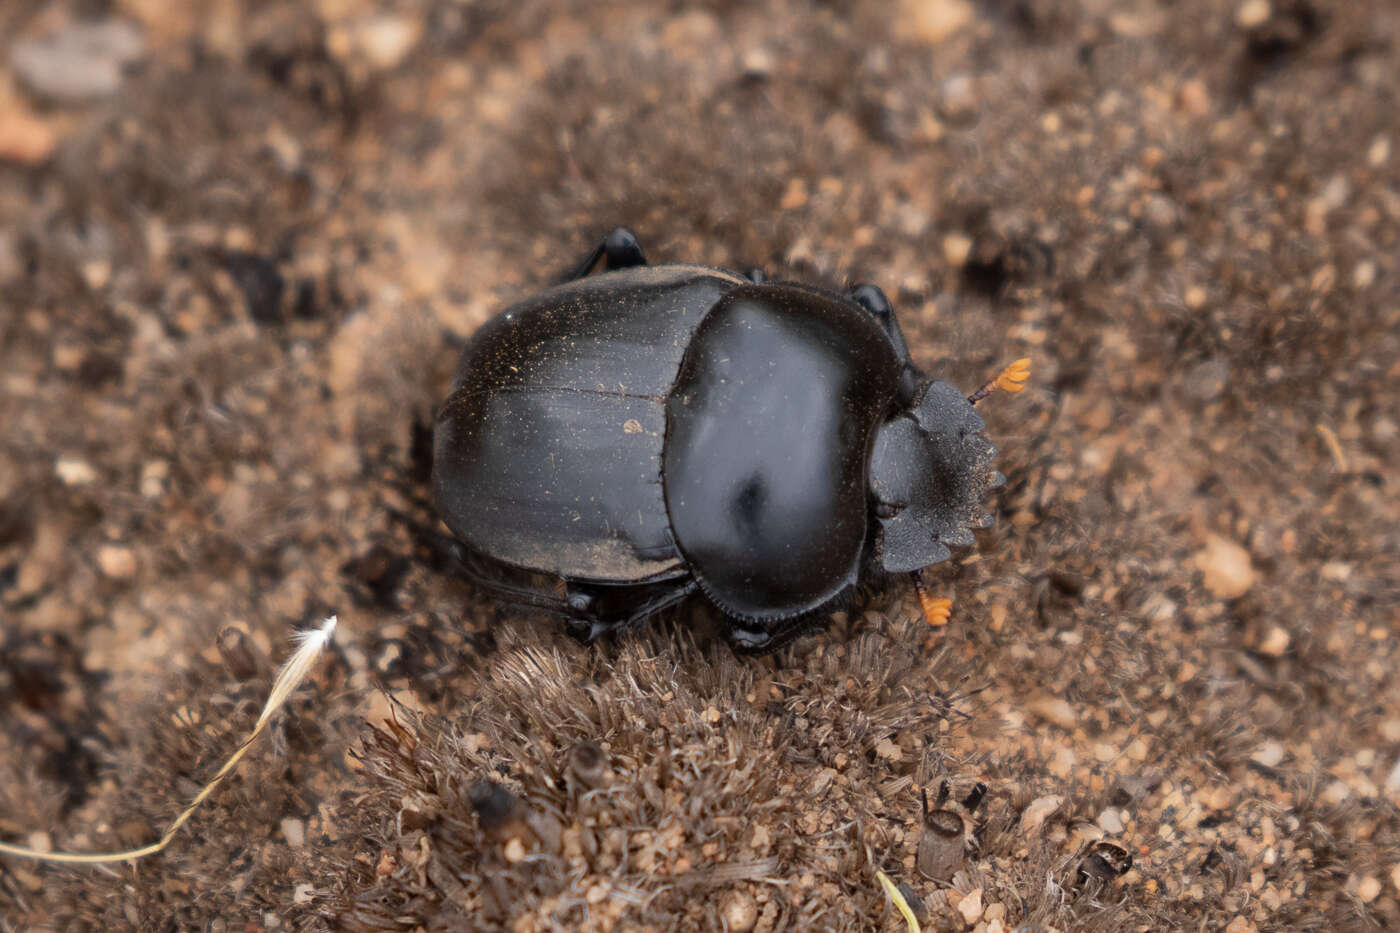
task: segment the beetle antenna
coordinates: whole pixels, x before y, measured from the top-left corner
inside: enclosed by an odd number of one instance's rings
[[[1018,393],[1024,390],[1026,381],[1029,380],[1031,359],[1023,358],[1015,361],[1004,368],[995,378],[984,385],[966,399],[972,406],[993,392],[999,390],[1012,394]]]
[[[951,614],[952,599],[934,597],[927,587],[923,579],[921,571],[914,571],[911,575],[922,613],[929,625],[933,627],[941,627],[946,625]]]

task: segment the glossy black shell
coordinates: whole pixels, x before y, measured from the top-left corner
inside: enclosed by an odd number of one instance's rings
[[[631,267],[568,283],[516,304],[477,331],[460,360],[451,394],[439,412],[435,434],[434,485],[440,512],[451,530],[476,553],[513,567],[581,583],[628,586],[689,577],[728,615],[756,621],[782,620],[817,610],[857,581],[870,534],[869,461],[876,430],[890,415],[902,366],[884,331],[869,312],[846,297],[796,284],[757,284],[720,270],[688,265]]]
[[[858,580],[868,530],[869,504],[868,460],[874,433],[890,408],[901,369],[889,341],[869,313],[846,300],[797,285],[742,285],[726,294],[700,323],[691,340],[667,406],[667,431],[663,460],[663,482],[672,532],[704,593],[728,614],[752,620],[789,617],[816,610]]]

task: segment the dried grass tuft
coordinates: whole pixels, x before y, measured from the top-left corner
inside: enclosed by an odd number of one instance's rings
[[[367,734],[361,756],[373,788],[368,807],[377,814],[378,876],[367,886],[346,885],[339,903],[325,905],[327,918],[359,930],[484,928],[593,929],[666,918],[699,928],[714,920],[706,906],[730,891],[757,904],[759,930],[783,921],[795,928],[869,928],[889,910],[874,876],[880,854],[901,843],[878,789],[895,773],[912,773],[950,715],[945,698],[904,685],[910,667],[930,664],[914,644],[927,631],[917,623],[895,623],[840,639],[801,643],[781,659],[738,659],[720,645],[703,650],[684,635],[648,632],[606,650],[585,650],[535,628],[502,629],[503,643],[469,708],[447,717],[405,712]],[[821,917],[831,908],[826,888],[847,893],[843,915]],[[908,776],[893,790],[895,808],[907,803]]]
[[[0,854],[44,862],[70,864],[101,864],[140,859],[162,852],[199,807],[211,796],[229,774],[234,770],[262,733],[267,724],[309,672],[323,650],[330,642],[337,624],[337,618],[331,615],[319,628],[297,633],[295,637],[297,648],[280,670],[253,730],[238,748],[169,825],[158,841],[145,846],[110,853],[83,853],[57,852],[0,842]]]

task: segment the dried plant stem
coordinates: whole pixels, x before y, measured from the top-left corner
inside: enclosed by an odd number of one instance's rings
[[[79,853],[47,852],[0,842],[0,854],[57,863],[78,864],[98,864],[137,859],[161,852],[200,806],[235,768],[260,735],[271,718],[306,676],[321,652],[329,644],[338,620],[332,615],[317,629],[296,634],[297,649],[283,666],[274,682],[269,696],[253,730],[213,777],[173,821],[157,841],[144,847],[112,853]]]
[[[1320,423],[1316,425],[1316,430],[1323,439],[1333,459],[1339,473],[1346,474],[1348,470],[1348,462],[1339,440],[1335,432],[1325,424]]]

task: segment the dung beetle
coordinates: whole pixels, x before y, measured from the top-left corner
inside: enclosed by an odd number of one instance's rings
[[[511,306],[481,327],[467,343],[435,422],[432,479],[439,515],[465,546],[462,565],[469,575],[516,602],[564,616],[571,633],[586,640],[646,618],[699,592],[724,615],[731,644],[740,651],[772,651],[848,600],[858,586],[913,573],[925,615],[936,625],[946,620],[950,602],[930,598],[917,572],[950,557],[949,547],[973,544],[970,528],[991,522],[980,501],[1000,477],[991,466],[995,452],[972,405],[995,388],[1019,392],[1029,371],[1021,360],[970,397],[944,381],[928,380],[914,367],[894,311],[880,288],[864,284],[844,293],[691,264],[648,265],[635,234],[621,227],[608,234],[563,283]],[[589,276],[601,258],[607,271]]]

